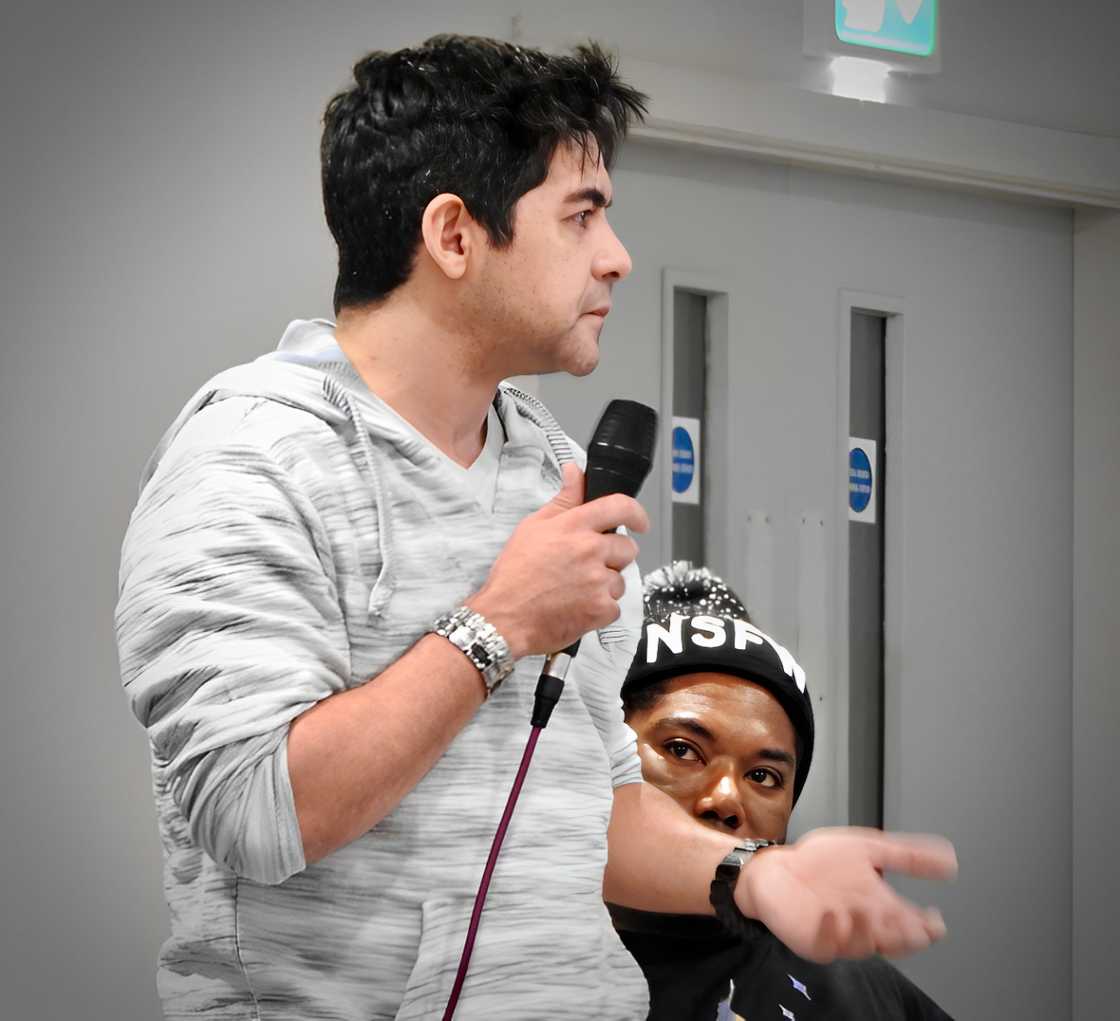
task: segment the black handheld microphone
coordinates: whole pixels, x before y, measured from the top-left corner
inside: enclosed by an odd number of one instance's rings
[[[585,492],[585,503],[613,492],[635,497],[652,467],[657,430],[657,413],[651,408],[633,400],[615,399],[610,402],[600,418],[588,447]],[[562,692],[567,670],[581,643],[578,639],[565,649],[549,656],[546,660],[536,689],[534,707],[531,723],[535,727],[545,727]]]

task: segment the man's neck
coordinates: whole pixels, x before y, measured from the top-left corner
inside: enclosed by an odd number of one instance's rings
[[[368,388],[446,455],[463,466],[470,466],[479,456],[484,442],[486,419],[499,379],[473,362],[469,339],[454,334],[424,314],[422,309],[405,302],[393,302],[373,311],[343,311],[339,316],[335,335],[340,347]]]

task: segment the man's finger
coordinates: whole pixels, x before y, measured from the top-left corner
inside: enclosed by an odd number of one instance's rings
[[[875,833],[866,837],[869,844],[872,864],[879,869],[927,879],[954,879],[958,872],[958,862],[953,844],[942,837],[928,835]]]
[[[620,571],[637,559],[638,551],[637,544],[627,536],[616,534],[604,535],[605,545],[604,564],[615,571]]]
[[[624,526],[631,531],[644,532],[649,530],[649,519],[643,507],[634,498],[621,494],[610,494],[581,505],[572,512],[573,522],[582,527],[587,527],[599,532],[613,531],[620,526]]]
[[[925,930],[932,941],[937,941],[943,938],[947,932],[947,927],[943,917],[938,909],[933,906],[924,910],[924,922]]]
[[[559,492],[537,512],[538,515],[553,516],[581,505],[584,499],[585,487],[584,474],[576,464],[570,462],[562,465],[562,485]]]
[[[946,935],[946,926],[939,912],[934,908],[924,909],[891,890],[889,904],[883,915],[891,920],[891,927],[897,934],[897,940],[887,942],[894,944],[889,948],[881,951],[892,956],[905,956],[923,950]]]
[[[933,941],[927,929],[923,916],[919,913],[908,911],[901,914],[899,926],[904,941],[900,949],[894,956],[907,956],[912,955],[928,948]]]
[[[898,912],[892,910],[885,912],[881,915],[877,933],[876,952],[885,957],[900,957],[908,953],[908,931]]]
[[[897,958],[907,956],[927,947],[931,941],[926,928],[925,919],[920,915],[908,910],[892,910],[884,915],[878,942],[877,951],[885,957]]]
[[[846,944],[840,948],[840,952],[843,956],[851,958],[863,958],[871,955],[875,951],[877,922],[873,920],[872,913],[868,909],[854,908],[850,911],[851,923]]]
[[[851,928],[851,920],[846,912],[832,909],[823,911],[811,951],[800,955],[819,963],[829,963],[844,953],[844,948],[848,941]]]

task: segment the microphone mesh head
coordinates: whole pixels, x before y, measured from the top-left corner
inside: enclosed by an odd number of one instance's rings
[[[608,493],[621,492],[631,496],[636,495],[652,466],[657,433],[657,413],[651,408],[633,400],[615,399],[610,402],[599,421],[588,449],[586,500],[591,500]]]

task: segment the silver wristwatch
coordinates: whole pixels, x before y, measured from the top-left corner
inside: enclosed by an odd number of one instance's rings
[[[480,672],[489,697],[514,669],[515,664],[506,641],[496,629],[480,614],[465,606],[461,606],[451,613],[443,615],[434,622],[431,632],[442,636],[463,652]]]

